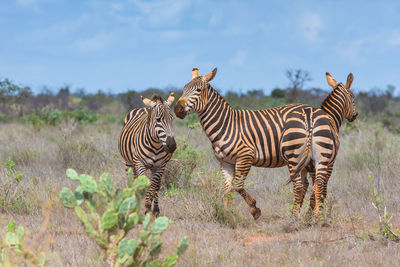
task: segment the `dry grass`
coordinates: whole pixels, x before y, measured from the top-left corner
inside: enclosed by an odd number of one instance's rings
[[[238,194],[234,194],[234,206],[232,210],[223,209],[220,185],[222,181],[208,139],[199,127],[192,130],[176,126],[177,141],[188,139],[189,146],[196,150],[199,155],[199,161],[190,176],[190,181],[182,180],[178,183],[185,187],[165,189],[160,198],[161,215],[165,215],[176,221],[163,236],[166,250],[162,253],[169,254],[184,235],[188,235],[190,244],[188,251],[180,259],[179,266],[248,266],[293,265],[311,266],[324,265],[368,265],[397,265],[400,260],[400,244],[385,239],[376,233],[378,226],[378,214],[371,204],[374,200],[373,188],[386,198],[385,204],[389,213],[393,216],[392,222],[397,232],[400,225],[400,185],[399,181],[400,163],[400,136],[391,134],[378,125],[370,125],[364,122],[356,122],[356,129],[343,131],[340,151],[328,188],[330,196],[327,210],[332,210],[326,217],[330,227],[311,226],[301,223],[294,225],[290,212],[293,196],[291,186],[283,186],[289,174],[286,168],[274,169],[252,168],[245,186],[261,208],[262,215],[258,221],[253,221],[248,207]],[[0,124],[0,160],[5,161],[9,156],[16,162],[18,171],[24,172],[27,178],[23,182],[23,186],[32,192],[29,197],[32,206],[30,214],[21,214],[9,211],[0,215],[0,222],[4,227],[11,219],[20,222],[34,233],[38,232],[44,219],[40,208],[51,201],[54,205],[43,239],[50,243],[47,247],[50,265],[67,266],[102,266],[99,249],[85,234],[79,222],[71,211],[64,208],[58,203],[58,193],[63,186],[70,186],[72,182],[65,178],[65,168],[70,167],[97,176],[105,171],[109,172],[119,185],[125,184],[124,167],[118,152],[117,139],[121,128],[119,124],[110,124],[82,126],[65,125],[61,128],[47,126],[37,131],[24,124]],[[302,215],[308,207],[306,202]]]

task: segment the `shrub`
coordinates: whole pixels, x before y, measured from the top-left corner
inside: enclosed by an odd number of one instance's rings
[[[28,212],[30,208],[28,201],[26,199],[27,191],[22,187],[21,182],[25,177],[24,173],[20,172],[15,169],[15,163],[9,158],[5,163],[0,162],[1,171],[0,172],[0,210],[3,212],[11,210],[18,212]]]
[[[90,175],[79,175],[72,169],[68,169],[66,174],[70,179],[79,181],[80,185],[73,191],[65,186],[60,193],[60,200],[66,208],[74,209],[77,216],[82,223],[88,236],[93,239],[100,248],[104,251],[106,262],[112,266],[172,266],[176,264],[179,256],[187,249],[188,243],[187,237],[183,238],[178,246],[176,254],[171,254],[162,261],[159,261],[158,257],[162,248],[161,234],[167,229],[168,225],[173,222],[166,217],[160,217],[154,220],[152,224],[150,223],[151,217],[150,213],[143,215],[139,214],[141,201],[144,197],[149,186],[149,181],[145,176],[141,176],[133,181],[133,176],[131,172],[128,181],[128,187],[116,190],[111,176],[107,173],[102,174],[98,184]],[[127,238],[128,233],[132,230],[138,231],[137,238]],[[138,230],[140,224],[142,229]],[[82,207],[86,203],[86,208]]]
[[[378,228],[378,234],[387,239],[397,242],[399,242],[400,240],[399,236],[392,230],[393,228],[391,222],[392,216],[387,212],[386,203],[386,199],[384,193],[379,190],[377,185],[373,177],[370,174],[368,178],[369,180],[370,192],[373,199],[372,206],[377,210],[379,219]],[[379,183],[379,181],[376,182]]]
[[[199,122],[199,120],[198,115],[194,113],[195,114],[190,114],[186,116],[183,120],[179,120],[178,123],[179,125],[183,126],[188,127],[188,126],[193,124]]]
[[[71,111],[65,113],[64,117],[68,117],[73,118],[81,124],[85,125],[88,124],[95,123],[97,120],[99,116],[87,110],[83,110],[78,109]]]
[[[99,167],[104,166],[107,160],[107,159],[103,154],[96,146],[93,142],[84,140],[79,141],[72,139],[67,139],[65,140],[61,140],[59,144],[59,158],[63,168],[74,168],[80,171],[87,171],[99,169]]]
[[[42,126],[43,126],[45,122],[36,115],[34,114],[31,114],[21,117],[21,122],[25,123],[30,124],[35,128],[33,129],[40,130]]]
[[[73,119],[77,121],[78,123],[83,125],[95,123],[98,119],[99,115],[93,113],[87,110],[77,109],[72,111],[68,111],[56,109],[50,109],[46,107],[40,108],[42,109],[37,109],[35,113],[31,114],[21,117],[21,121],[25,123],[31,123],[35,128],[40,129],[44,123],[45,124],[55,126],[59,124],[64,120]]]
[[[286,97],[286,92],[285,90],[278,88],[276,88],[272,90],[271,95],[274,98],[282,98]]]
[[[240,216],[237,211],[234,207],[225,207],[223,200],[224,195],[223,190],[223,181],[224,179],[219,171],[200,170],[197,175],[200,175],[200,185],[196,188],[205,202],[209,203],[213,212],[212,216],[215,221],[223,225],[225,225],[231,228],[235,228],[244,221]],[[229,197],[235,198],[235,192],[233,192]]]
[[[165,171],[163,176],[162,183],[163,187],[168,189],[174,186],[180,188],[188,188],[190,183],[192,174],[199,162],[199,156],[197,152],[193,148],[189,147],[187,141],[183,141],[181,145],[177,149],[174,153],[172,158],[168,164]]]
[[[1,114],[0,115],[0,122],[5,123],[10,122],[14,119],[12,117],[7,115]]]
[[[1,258],[0,262],[0,266],[45,266],[46,256],[43,251],[36,252],[27,248],[24,241],[25,235],[25,230],[22,225],[18,225],[14,222],[10,222],[7,227],[7,231],[0,240]]]

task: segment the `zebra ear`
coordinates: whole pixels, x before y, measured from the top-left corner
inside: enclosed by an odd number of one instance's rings
[[[146,106],[150,108],[153,108],[156,104],[156,102],[142,96],[141,97],[142,100],[145,105]]]
[[[328,73],[330,72],[326,72],[326,76],[327,82],[332,88],[335,88],[337,84],[337,81]]]
[[[172,103],[173,103],[175,98],[174,96],[174,92],[170,92],[168,99],[165,101],[168,106],[171,107]]]
[[[202,77],[204,81],[209,82],[214,78],[217,72],[217,68],[214,68],[214,70],[207,74]]]
[[[199,69],[198,71],[197,67],[194,67],[192,70],[192,79],[193,79],[199,76]]]
[[[353,81],[354,78],[352,73],[349,73],[348,78],[347,76],[347,80],[345,86],[347,89],[350,89],[351,85],[352,85]]]

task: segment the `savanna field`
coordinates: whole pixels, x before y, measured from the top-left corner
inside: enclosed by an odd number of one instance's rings
[[[224,208],[222,197],[223,179],[209,141],[194,114],[182,120],[174,117],[174,131],[177,147],[164,175],[160,195],[160,216],[166,216],[174,222],[161,234],[162,248],[158,257],[162,259],[175,252],[183,237],[188,236],[188,249],[179,256],[176,266],[375,266],[379,265],[394,266],[400,262],[400,244],[397,237],[400,233],[400,130],[399,125],[400,99],[387,95],[360,93],[355,97],[360,116],[352,123],[343,123],[340,133],[340,150],[328,187],[328,194],[323,216],[324,223],[310,224],[303,220],[308,204],[310,187],[299,219],[294,219],[291,212],[293,201],[292,185],[285,185],[289,174],[287,167],[268,169],[252,167],[244,187],[256,200],[263,215],[254,222],[247,205],[236,192],[233,197],[232,209]],[[63,187],[74,189],[80,184],[66,177],[66,169],[71,168],[82,174],[89,174],[100,184],[102,173],[109,172],[116,187],[125,188],[129,185],[117,144],[124,116],[133,107],[141,106],[139,94],[134,92],[118,95],[96,94],[92,95],[72,94],[65,88],[57,94],[25,96],[22,89],[5,96],[1,105],[0,126],[0,180],[2,248],[7,249],[7,234],[10,230],[9,223],[13,221],[23,226],[26,234],[23,248],[37,255],[46,254],[45,264],[49,266],[107,266],[102,249],[90,238],[73,210],[64,207],[59,196]],[[268,96],[256,91],[240,96],[231,92],[223,96],[235,108],[266,108],[286,103],[285,90],[280,90]],[[307,91],[299,91],[296,96],[296,101],[318,106],[326,93],[317,94]],[[139,225],[129,232],[129,237],[136,237],[143,226]],[[8,248],[8,256],[21,255]],[[154,90],[147,90],[143,95],[150,96]],[[145,214],[143,202],[139,214]],[[15,256],[15,262],[24,261]],[[160,91],[165,97],[167,92]]]

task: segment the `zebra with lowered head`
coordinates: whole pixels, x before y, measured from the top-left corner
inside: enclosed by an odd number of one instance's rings
[[[126,116],[124,120],[124,125],[119,138],[119,151],[125,162],[127,169],[132,168],[134,176],[144,175],[147,169],[151,169],[150,186],[146,194],[145,203],[146,211],[150,212],[153,203],[153,214],[157,216],[160,212],[158,204],[158,192],[160,188],[161,179],[167,163],[171,158],[173,153],[176,149],[176,145],[172,130],[173,117],[171,109],[171,106],[174,101],[174,94],[172,91],[167,100],[163,101],[161,96],[154,94],[151,99],[141,97],[146,108],[139,108],[131,110]]]

